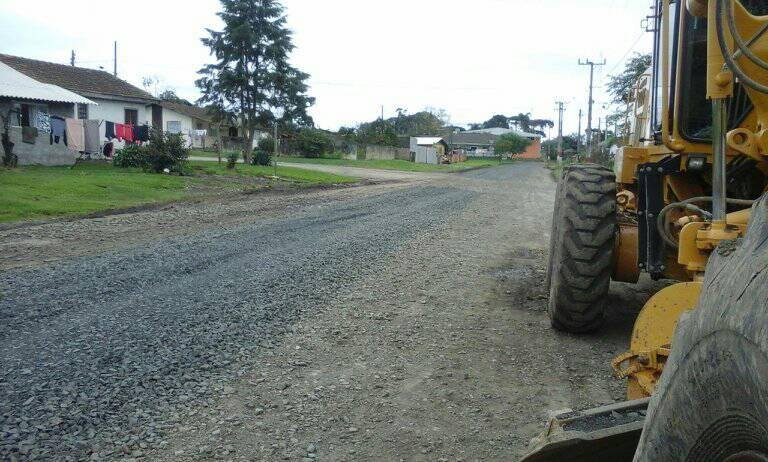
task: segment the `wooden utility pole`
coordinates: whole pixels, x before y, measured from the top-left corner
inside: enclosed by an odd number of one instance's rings
[[[73,51],[72,49],[71,54],[70,63],[73,68],[75,65],[76,57],[74,49]]]
[[[117,77],[117,41],[114,41],[114,76]]]
[[[564,107],[565,103],[561,101],[557,101],[559,119],[558,117],[558,147],[557,158],[558,162],[562,162],[563,158],[563,119]]]
[[[592,145],[592,127],[593,107],[594,71],[595,66],[604,66],[606,62],[605,58],[601,64],[587,59],[583,62],[579,59],[579,65],[590,66],[590,74],[589,95],[588,106],[587,129],[588,138],[587,143],[591,155]]]
[[[583,110],[581,108],[579,111],[578,121],[577,142],[577,149],[576,153],[577,159],[579,155],[581,150],[581,138],[582,134],[581,131],[583,114]]]

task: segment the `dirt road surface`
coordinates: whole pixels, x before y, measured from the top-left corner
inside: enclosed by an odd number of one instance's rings
[[[0,262],[0,459],[196,461],[352,460],[475,461],[513,460],[524,453],[552,409],[589,407],[622,399],[624,385],[611,377],[608,360],[625,350],[634,315],[647,298],[650,285],[612,287],[610,317],[599,335],[579,337],[557,333],[549,327],[543,283],[555,183],[540,163],[519,163],[461,174],[424,176],[415,181],[331,190],[240,196],[235,200],[178,205],[168,209],[0,231],[0,242],[6,243]]]

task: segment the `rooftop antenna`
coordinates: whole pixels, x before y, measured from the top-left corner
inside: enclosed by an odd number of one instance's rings
[[[114,41],[114,76],[117,77],[117,41]]]

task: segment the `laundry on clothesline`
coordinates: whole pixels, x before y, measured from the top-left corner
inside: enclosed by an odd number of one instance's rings
[[[54,144],[54,141],[57,145],[61,140],[65,146],[67,145],[66,124],[65,119],[57,116],[51,116],[49,120],[50,122],[50,144]]]
[[[81,151],[85,151],[85,142],[84,125],[83,120],[78,119],[66,118],[66,135],[69,149],[77,152]]]

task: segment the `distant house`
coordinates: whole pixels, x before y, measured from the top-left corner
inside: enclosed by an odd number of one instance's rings
[[[79,103],[68,117],[83,119],[94,119],[124,124],[140,125],[145,124],[158,127],[162,127],[162,109],[160,101],[145,91],[128,83],[105,71],[78,67],[0,54],[0,62],[33,79],[43,83],[55,85],[85,97],[95,104]],[[105,135],[105,125],[101,124],[101,137]]]
[[[96,105],[93,101],[58,86],[40,82],[0,62],[0,115],[8,120],[10,141],[14,144],[13,152],[18,158],[19,165],[73,165],[79,154],[67,148],[62,137],[56,142],[46,130],[50,128],[50,116],[57,116],[63,118],[73,118],[77,105]]]
[[[213,121],[213,117],[206,108],[186,104],[163,101],[161,104],[162,112],[163,129],[170,133],[182,134],[191,147],[204,149],[212,147],[218,136],[219,125]]]
[[[447,142],[442,137],[411,137],[410,142],[410,150],[416,163],[438,164],[440,162],[440,158],[446,154],[450,148]]]
[[[541,159],[541,136],[537,134],[518,131],[513,129],[497,128],[484,129],[473,130],[455,133],[449,136],[449,142],[454,149],[463,149],[467,150],[470,156],[494,156],[494,146],[499,137],[508,134],[513,133],[532,140],[525,153],[515,156],[516,158],[531,159]]]

